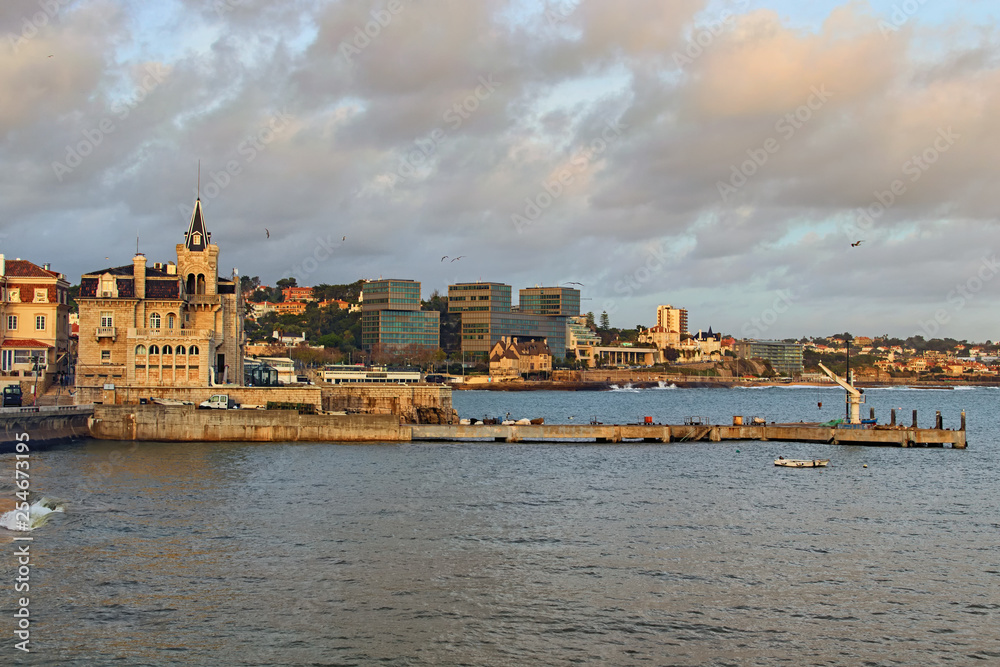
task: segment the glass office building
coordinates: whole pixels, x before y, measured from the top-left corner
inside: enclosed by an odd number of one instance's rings
[[[533,287],[519,290],[519,312],[547,316],[561,316],[574,317],[580,315],[580,293],[578,289],[563,287]]]
[[[538,293],[538,300],[531,301],[532,312],[525,312],[523,305],[518,312],[512,312],[511,299],[511,287],[505,284],[477,282],[449,285],[449,313],[461,313],[461,344],[463,352],[476,353],[488,353],[494,344],[504,337],[517,337],[523,339],[546,339],[553,356],[561,358],[566,354],[567,316],[557,312],[571,307],[572,301],[562,291],[555,294],[555,302],[550,301],[553,295]],[[579,308],[579,291],[569,290],[576,293],[576,302],[577,315]],[[563,288],[533,288],[533,290],[560,290]],[[544,310],[554,314],[539,314]]]
[[[436,311],[421,311],[421,283],[417,281],[389,279],[366,282],[362,292],[362,347],[369,350],[377,345],[387,347],[407,347],[438,348],[440,344],[440,314]]]
[[[735,351],[739,357],[751,359],[758,358],[768,361],[776,372],[789,376],[803,372],[803,348],[802,344],[768,340],[745,340],[736,342]]]

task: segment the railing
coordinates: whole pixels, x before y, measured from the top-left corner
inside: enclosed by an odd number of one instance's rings
[[[116,328],[113,326],[108,327],[100,326],[96,328],[95,335],[97,339],[104,338],[109,338],[116,339]]]
[[[215,330],[195,329],[181,329],[177,328],[173,329],[165,328],[156,329],[144,328],[130,328],[128,332],[129,337],[134,338],[156,337],[165,338],[187,338],[214,339],[215,335]]]

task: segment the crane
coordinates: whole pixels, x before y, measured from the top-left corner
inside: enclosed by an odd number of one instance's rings
[[[850,416],[848,424],[860,424],[860,405],[866,401],[862,390],[855,388],[851,382],[835,374],[821,363],[817,364],[821,370],[829,376],[832,380],[845,389],[847,393],[846,400],[850,405]]]

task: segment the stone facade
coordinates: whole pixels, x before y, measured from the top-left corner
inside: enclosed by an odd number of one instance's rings
[[[85,402],[107,385],[122,386],[209,387],[215,384],[241,385],[243,381],[243,302],[236,275],[231,280],[218,277],[219,247],[211,243],[211,234],[205,229],[200,199],[196,203],[184,242],[176,246],[177,262],[147,266],[147,259],[141,252],[135,256],[131,265],[110,268],[82,275],[79,298],[80,337],[76,379],[78,402]]]

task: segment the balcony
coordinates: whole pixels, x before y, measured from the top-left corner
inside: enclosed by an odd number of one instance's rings
[[[216,331],[208,329],[172,329],[162,328],[158,329],[142,328],[128,328],[128,338],[133,339],[155,338],[174,339],[188,339],[192,338],[201,339],[214,339]]]
[[[106,327],[102,326],[96,327],[96,339],[107,338],[111,338],[113,341],[116,340],[116,328],[113,326]]]

